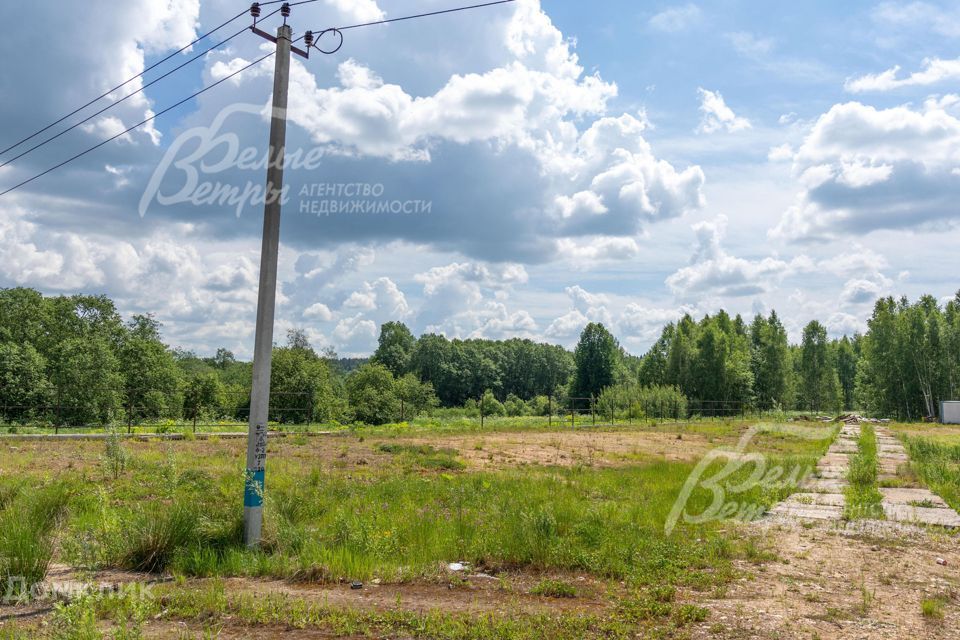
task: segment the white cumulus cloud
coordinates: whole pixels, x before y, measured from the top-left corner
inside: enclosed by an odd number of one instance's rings
[[[696,131],[702,133],[714,133],[720,131],[734,132],[752,128],[750,121],[746,118],[737,116],[732,109],[728,107],[719,91],[714,91],[698,88],[698,93],[701,102],[700,109],[702,116],[701,121]]]
[[[900,78],[900,67],[896,66],[876,74],[868,74],[846,80],[844,87],[848,92],[855,93],[890,91],[904,87],[919,86],[927,86],[947,81],[955,81],[960,78],[960,58],[956,59],[927,58],[923,60],[922,69]]]

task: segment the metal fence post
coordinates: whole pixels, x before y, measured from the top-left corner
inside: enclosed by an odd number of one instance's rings
[[[61,421],[62,391],[61,387],[59,385],[57,388],[57,401],[55,423],[54,425],[55,429],[55,434],[59,434],[59,426]]]
[[[552,395],[551,395],[549,396],[548,397],[548,427],[552,427]]]
[[[314,390],[310,388],[308,399],[309,404],[308,408],[307,425],[308,429],[312,425],[314,417]]]
[[[484,395],[482,394],[480,398],[479,406],[480,414],[480,425],[482,430],[484,426]]]

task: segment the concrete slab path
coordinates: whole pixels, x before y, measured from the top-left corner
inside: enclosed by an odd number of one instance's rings
[[[843,516],[849,457],[857,452],[857,443],[860,433],[860,425],[846,424],[817,466],[816,473],[801,485],[803,491],[792,495],[772,508],[770,514],[798,519],[840,521]],[[883,498],[881,503],[886,519],[894,522],[960,528],[960,514],[950,508],[944,500],[927,488],[879,488]],[[876,426],[878,469],[878,481],[896,479],[901,466],[909,463],[909,457],[901,442],[884,427]]]

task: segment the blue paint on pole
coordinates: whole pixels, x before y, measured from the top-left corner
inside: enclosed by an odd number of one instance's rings
[[[256,471],[251,470],[247,470],[244,494],[244,507],[261,507],[263,502],[265,474],[265,470],[261,469]]]

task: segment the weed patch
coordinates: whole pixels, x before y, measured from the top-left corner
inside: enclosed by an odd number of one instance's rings
[[[846,491],[846,505],[844,513],[844,517],[849,520],[864,519],[885,519],[881,504],[882,496],[878,488],[877,481],[878,474],[877,443],[874,428],[868,424],[862,424],[858,443],[858,452],[850,457],[849,462],[848,478],[849,486]]]

